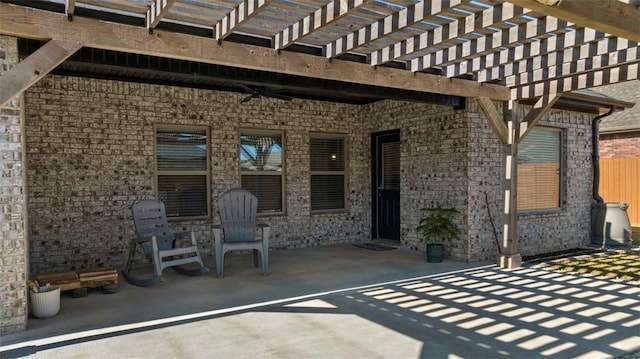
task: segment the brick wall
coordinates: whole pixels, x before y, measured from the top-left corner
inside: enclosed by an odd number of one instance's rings
[[[28,174],[29,184],[30,247],[31,268],[34,273],[108,266],[121,266],[126,258],[129,241],[135,235],[129,207],[138,199],[154,197],[154,124],[202,125],[211,127],[212,203],[224,190],[239,185],[238,134],[239,128],[253,128],[285,131],[285,157],[286,215],[262,218],[272,225],[271,246],[277,248],[290,248],[342,242],[364,241],[370,238],[369,183],[369,138],[358,106],[296,100],[289,103],[267,97],[240,104],[245,95],[192,89],[69,77],[47,76],[25,93]],[[348,211],[331,214],[310,214],[309,194],[309,132],[333,132],[347,134],[349,163]],[[213,244],[210,229],[211,221],[183,221],[170,223],[176,230],[194,229],[204,256],[211,255]]]
[[[371,132],[401,128],[401,241],[407,247],[420,250],[424,249],[415,228],[421,216],[420,208],[434,206],[452,206],[463,212],[456,220],[462,231],[460,239],[445,242],[446,258],[462,261],[496,260],[496,238],[502,239],[503,202],[502,179],[504,172],[503,146],[473,100],[467,100],[467,110],[458,111],[446,106],[393,102],[382,102],[367,107],[367,113],[378,114],[380,121],[371,125]],[[521,254],[530,255],[578,247],[588,243],[590,234],[590,214],[592,174],[591,151],[591,115],[552,109],[539,124],[564,129],[564,155],[566,165],[564,169],[563,210],[556,213],[535,213],[519,216],[518,228]],[[521,106],[521,117],[531,108]]]
[[[557,213],[535,214],[520,215],[518,224],[520,253],[524,256],[576,248],[590,243],[592,188],[593,169],[592,158],[591,122],[596,115],[556,110],[552,110],[540,121],[538,125],[558,127],[564,129],[563,143],[565,167],[563,169],[562,181],[564,185],[562,192],[562,210]],[[528,111],[529,107],[522,110]]]
[[[458,240],[446,240],[445,245],[445,257],[457,260],[466,260],[468,255],[465,224],[467,199],[467,147],[468,136],[466,120],[467,115],[465,110],[454,110],[448,106],[386,101],[370,105],[366,111],[367,117],[380,119],[372,123],[371,131],[382,131],[400,128],[401,148],[401,183],[400,187],[401,219],[401,242],[407,247],[424,251],[425,245],[421,243],[415,228],[423,214],[420,208],[437,206],[454,207],[463,213],[454,219],[463,232]]]
[[[631,131],[633,132],[616,133],[600,134],[599,139],[599,154],[601,159],[618,158],[640,158],[640,131]]]
[[[388,101],[362,106],[295,100],[290,103],[262,97],[240,105],[244,95],[211,91],[48,75],[25,95],[31,243],[30,255],[33,272],[122,265],[133,231],[129,208],[136,199],[153,197],[154,124],[206,125],[211,127],[212,202],[223,191],[240,183],[237,153],[238,129],[243,128],[260,128],[285,131],[286,215],[264,218],[273,225],[272,244],[275,248],[305,247],[326,244],[370,240],[370,132],[396,129],[401,130],[401,242],[406,247],[423,250],[415,229],[421,215],[420,208],[438,205],[455,207],[464,213],[456,219],[463,232],[460,239],[446,242],[446,257],[461,261],[492,260],[496,257],[495,235],[501,238],[502,178],[504,163],[503,148],[473,101],[468,101],[468,110],[455,110],[447,106]],[[523,255],[576,247],[588,239],[591,173],[590,152],[590,116],[553,110],[541,123],[564,128],[567,165],[564,210],[559,213],[520,216],[519,227]],[[309,206],[309,132],[334,132],[348,134],[348,211],[331,214],[311,214]],[[195,229],[203,254],[211,255],[210,221],[172,222],[176,229]],[[490,220],[490,213],[496,227],[495,232]]]
[[[488,260],[495,260],[497,253],[496,237],[502,240],[503,218],[503,194],[502,181],[505,172],[504,165],[504,147],[491,128],[488,122],[481,113],[476,101],[468,100],[468,124],[467,129],[469,140],[468,160],[469,164],[467,175],[469,179],[467,201],[469,206],[467,223],[468,229],[468,252],[465,258],[467,261]]]
[[[27,251],[27,242],[25,236],[25,216],[24,179],[22,167],[22,129],[20,112],[21,100],[16,97],[0,109],[0,167],[1,171],[0,182],[0,245],[0,335],[26,329],[27,319],[27,306],[26,291],[27,267],[26,263]],[[17,43],[15,38],[0,36],[0,76],[18,62]]]

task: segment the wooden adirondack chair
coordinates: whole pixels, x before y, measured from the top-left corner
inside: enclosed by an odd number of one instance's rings
[[[258,205],[257,197],[250,192],[240,188],[235,188],[224,192],[218,200],[221,224],[212,226],[215,240],[216,264],[218,278],[222,278],[224,274],[224,256],[227,251],[234,250],[253,250],[254,267],[258,267],[258,252],[261,253],[263,275],[268,275],[268,242],[270,230],[270,226],[264,223],[256,224],[256,217]],[[256,232],[260,233],[256,237]]]
[[[140,286],[147,286],[160,281],[164,281],[162,274],[164,268],[170,267],[182,274],[189,275],[197,275],[209,271],[202,261],[197,245],[194,232],[185,232],[175,233],[170,231],[166,216],[164,203],[154,200],[142,200],[135,203],[132,207],[133,217],[138,237],[132,241],[126,266],[123,275],[128,282]],[[134,273],[134,266],[136,258],[136,250],[141,248],[145,257],[153,262],[153,276],[144,276]],[[179,266],[190,263],[199,263],[199,268],[184,268]],[[182,238],[186,239],[187,245],[178,246],[178,241]]]

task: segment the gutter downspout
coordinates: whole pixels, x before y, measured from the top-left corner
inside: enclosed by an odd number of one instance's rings
[[[597,116],[593,119],[592,124],[592,145],[593,181],[593,187],[592,196],[596,203],[604,203],[603,198],[599,194],[600,171],[599,160],[599,148],[598,144],[599,140],[599,126],[601,119],[610,115],[614,112],[614,108],[615,107],[611,106],[608,112]]]

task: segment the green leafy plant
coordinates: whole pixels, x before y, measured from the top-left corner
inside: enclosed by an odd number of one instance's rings
[[[460,231],[459,229],[452,220],[452,217],[460,212],[454,208],[447,208],[436,207],[432,208],[423,208],[422,211],[427,215],[421,219],[416,230],[422,235],[421,239],[423,243],[430,243],[437,240],[441,240],[447,238],[458,238]]]

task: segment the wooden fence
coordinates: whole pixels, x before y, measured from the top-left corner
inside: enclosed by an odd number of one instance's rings
[[[614,158],[612,159],[600,159],[600,182],[599,193],[605,202],[624,202],[630,204],[627,210],[631,224],[635,227],[640,226],[640,158]]]

